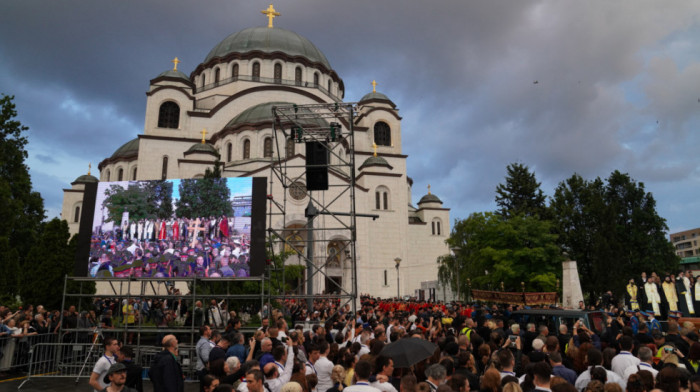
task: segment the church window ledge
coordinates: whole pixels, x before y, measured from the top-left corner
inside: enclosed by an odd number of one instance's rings
[[[342,97],[331,93],[329,90],[316,83],[303,82],[295,80],[270,78],[258,76],[246,75],[239,75],[237,76],[223,79],[216,83],[211,83],[203,86],[196,90],[199,93],[232,83],[239,81],[247,81],[267,84],[271,84],[301,87],[314,88],[338,102],[342,101]]]

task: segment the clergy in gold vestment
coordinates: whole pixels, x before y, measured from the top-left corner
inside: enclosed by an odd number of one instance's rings
[[[664,282],[662,285],[663,290],[667,300],[670,311],[677,311],[678,309],[677,304],[678,300],[676,292],[675,284],[671,281],[669,276],[666,276]]]
[[[639,310],[638,293],[638,288],[634,280],[635,279],[630,279],[626,289],[627,291],[628,299],[627,303],[628,309],[635,310]]]

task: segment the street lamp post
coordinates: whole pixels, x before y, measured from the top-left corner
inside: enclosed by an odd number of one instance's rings
[[[397,273],[397,299],[400,298],[400,283],[399,266],[402,260],[401,258],[397,257],[394,259]]]

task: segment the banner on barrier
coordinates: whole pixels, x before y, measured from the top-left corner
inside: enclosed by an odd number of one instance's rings
[[[536,292],[532,293],[514,292],[504,292],[481,290],[472,290],[472,295],[473,299],[486,302],[500,303],[526,306],[539,305],[550,305],[556,303],[557,293],[555,292]]]

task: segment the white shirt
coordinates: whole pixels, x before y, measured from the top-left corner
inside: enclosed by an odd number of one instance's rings
[[[112,364],[116,363],[115,357],[106,355],[102,355],[98,360],[93,369],[93,373],[97,373],[99,375],[98,382],[103,390],[109,383],[105,384],[103,380],[108,371]],[[100,392],[96,390],[95,390],[95,392]]]
[[[359,382],[351,386],[349,386],[343,389],[344,392],[381,392],[380,390],[372,386],[367,382]]]
[[[622,351],[612,359],[611,366],[611,370],[625,380],[624,375],[624,371],[631,366],[637,366],[640,362],[639,358],[633,356],[630,352],[626,351]]]
[[[623,380],[628,380],[630,375],[638,373],[639,370],[645,370],[651,372],[655,380],[659,370],[654,369],[649,363],[641,362],[637,365],[631,366],[625,369],[624,373]]]
[[[280,371],[278,377],[273,379],[265,379],[265,383],[266,383],[271,392],[279,392],[284,384],[290,381],[292,374],[294,362],[294,355],[293,348],[290,346],[287,350],[287,359],[282,371]],[[276,366],[281,366],[276,362],[275,362]]]
[[[363,344],[362,344],[360,349],[357,355],[358,359],[362,357],[363,355],[371,353],[369,347]]]
[[[587,368],[589,369],[580,374],[575,383],[576,390],[582,391],[588,384],[591,380],[591,376],[590,371],[591,367]],[[624,380],[618,375],[612,371],[606,370],[607,376],[607,382],[612,382],[616,383],[621,386],[622,390],[626,390],[626,381]]]
[[[313,364],[309,361],[308,360],[305,364],[305,375],[316,374],[316,370],[314,364]]]
[[[398,392],[394,386],[389,382],[380,382],[376,381],[372,383],[371,382],[371,386],[376,388],[383,392]]]
[[[319,391],[324,391],[324,392],[333,387],[334,383],[331,379],[331,375],[334,365],[327,357],[322,355],[319,358],[314,365],[316,372],[318,383],[316,389]]]

